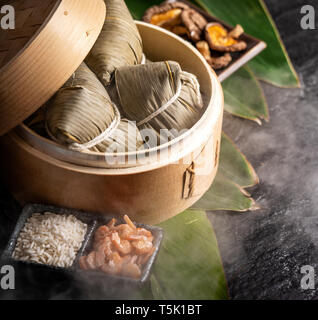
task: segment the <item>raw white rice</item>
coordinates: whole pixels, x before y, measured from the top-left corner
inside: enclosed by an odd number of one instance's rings
[[[35,213],[27,220],[19,235],[15,249],[12,257],[17,260],[26,261],[66,268],[72,266],[77,254],[83,243],[87,229],[87,225],[72,215],[60,215],[48,212],[43,214]]]

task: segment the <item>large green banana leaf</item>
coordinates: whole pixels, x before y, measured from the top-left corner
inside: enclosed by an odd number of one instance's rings
[[[299,82],[298,78],[279,35],[279,33],[263,0],[195,0],[195,2],[201,6],[207,11],[213,15],[233,25],[241,24],[247,33],[261,39],[267,43],[267,48],[258,56],[252,60],[249,64],[252,70],[258,78],[266,81],[278,86],[287,87],[295,87],[299,86]]]
[[[163,0],[125,0],[126,4],[128,7],[134,19],[139,20],[141,19],[144,13],[150,6],[157,5],[163,2]]]
[[[212,211],[229,211],[244,212],[250,210],[255,210],[258,208],[255,202],[245,190],[237,184],[223,176],[222,174],[218,173],[211,187],[201,199],[192,206],[193,209]]]
[[[150,283],[146,285],[141,289],[131,291],[124,295],[123,299],[146,300],[224,300],[229,298],[226,280],[215,234],[211,224],[204,211],[188,210],[158,225],[164,230],[164,239],[150,279]]]
[[[251,71],[249,67],[243,67],[221,83],[224,91],[225,105],[225,110],[233,115],[252,120],[261,125],[261,119],[268,121],[269,117],[268,108],[264,94],[257,80]]]
[[[159,256],[154,267],[154,271],[151,281],[151,288],[154,299],[172,299],[183,300],[194,299],[211,300],[227,299],[228,295],[226,282],[215,234],[205,212],[200,211],[188,210],[158,225],[164,229],[165,235]]]
[[[221,141],[220,160],[218,172],[227,178],[240,186],[244,188],[251,187],[259,183],[258,177],[255,171],[244,155],[241,152],[230,138],[223,132],[222,135]]]
[[[223,133],[221,142],[220,161],[217,175],[211,187],[201,199],[191,207],[195,209],[210,211],[225,210],[243,212],[249,210],[254,210],[258,208],[255,202],[244,188],[253,186],[258,183],[258,178],[253,168],[245,157],[230,139],[228,136]]]

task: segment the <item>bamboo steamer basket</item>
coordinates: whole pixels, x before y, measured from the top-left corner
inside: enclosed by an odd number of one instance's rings
[[[187,209],[201,197],[208,190],[216,174],[218,168],[223,111],[223,92],[218,78],[195,48],[190,44],[164,29],[141,22],[136,22],[143,41],[144,51],[148,59],[153,61],[170,60],[178,61],[184,70],[197,75],[204,98],[204,111],[199,121],[190,129],[176,139],[150,150],[133,153],[119,154],[113,163],[111,155],[92,153],[87,154],[69,150],[38,135],[23,124],[1,137],[0,142],[3,156],[0,165],[3,181],[19,203],[36,202],[100,213],[120,216],[127,214],[135,221],[153,224],[163,221]]]

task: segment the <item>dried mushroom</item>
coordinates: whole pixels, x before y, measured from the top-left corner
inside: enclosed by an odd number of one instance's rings
[[[245,50],[247,46],[246,42],[237,39],[242,33],[242,29],[240,30],[238,26],[237,29],[234,33],[235,28],[232,33],[232,34],[227,31],[221,24],[217,23],[209,23],[205,29],[205,36],[208,43],[211,49],[222,52],[235,52]]]
[[[182,22],[186,27],[188,30],[190,34],[190,38],[195,42],[200,41],[202,32],[206,26],[207,22],[205,18],[199,13],[195,10],[191,9],[187,9],[182,12],[181,17]]]
[[[231,52],[238,52],[246,49],[247,45],[245,41],[239,40],[239,38],[244,32],[242,26],[238,25],[230,32],[221,24],[216,22],[210,23],[197,11],[182,2],[176,1],[172,2],[166,1],[160,5],[149,8],[144,14],[143,21],[160,26],[187,40],[192,40],[192,41],[211,67],[215,70],[225,68],[231,63],[232,59]]]
[[[226,67],[232,60],[232,58],[230,54],[229,53],[225,53],[224,55],[217,57],[215,57],[211,56],[211,52],[209,46],[209,44],[205,41],[200,41],[196,43],[196,46],[199,51],[204,57],[211,67],[216,70],[219,69]]]
[[[224,68],[230,64],[232,60],[232,55],[231,57],[230,53],[225,53],[224,55],[217,57],[211,57],[208,62],[212,68],[216,70]]]
[[[169,27],[181,25],[182,21],[181,20],[181,15],[184,10],[190,8],[186,4],[177,1],[171,3],[165,2],[158,6],[153,6],[148,9],[145,13],[142,19],[146,22],[159,26],[164,27]]]

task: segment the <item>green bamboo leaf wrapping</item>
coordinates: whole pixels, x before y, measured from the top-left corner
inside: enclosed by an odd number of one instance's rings
[[[183,71],[178,63],[174,61],[165,61],[163,62],[150,62],[146,64],[119,68],[115,71],[113,85],[115,88],[117,99],[116,103],[122,111],[122,113],[126,118],[137,122],[138,130],[148,129],[152,129],[159,135],[162,129],[174,130],[176,135],[185,128],[190,128],[198,121],[203,104],[198,82],[196,76]],[[178,90],[180,90],[178,97],[165,110],[160,111],[161,107],[172,99]],[[162,143],[168,140],[162,133],[160,137]],[[151,116],[159,111],[155,117]],[[143,88],[142,92],[139,88]]]
[[[152,291],[154,298],[161,299],[192,299],[213,300],[228,299],[227,287],[223,268],[214,231],[205,213],[201,211],[188,210],[158,225],[164,229],[165,235],[159,255],[154,267],[154,273],[151,282]]]
[[[45,117],[46,126],[51,137],[60,143],[71,147],[75,142],[81,145],[90,141],[98,136],[112,125],[117,124],[119,120],[119,116],[114,107],[107,92],[96,76],[88,67],[85,63],[82,63],[70,78],[64,85],[47,104],[46,108]]]
[[[240,24],[244,27],[245,32],[265,41],[268,47],[258,56],[252,60],[249,64],[252,70],[258,78],[278,86],[287,87],[295,87],[299,86],[299,81],[296,73],[292,65],[285,48],[282,42],[277,29],[266,6],[262,0],[210,0],[195,0],[195,2],[201,6],[211,14],[227,22],[232,25]]]
[[[141,63],[142,59],[142,41],[136,26],[130,13],[123,0],[104,0],[107,8],[105,23],[99,36],[93,47],[85,60],[90,69],[95,73],[104,86],[108,86],[111,80],[112,75],[115,70],[120,67],[134,65]]]

